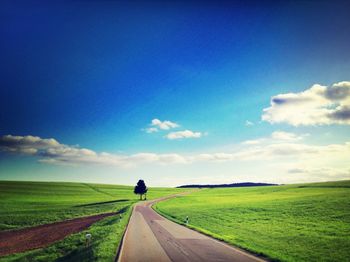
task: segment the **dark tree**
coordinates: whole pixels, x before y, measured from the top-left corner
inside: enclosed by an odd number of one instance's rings
[[[140,195],[140,200],[142,200],[142,195],[145,195],[145,200],[146,198],[146,194],[148,189],[145,184],[143,180],[139,180],[137,183],[137,184],[134,189],[134,193]]]

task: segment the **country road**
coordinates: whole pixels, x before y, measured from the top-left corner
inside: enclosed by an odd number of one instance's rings
[[[151,208],[154,203],[165,199],[164,198],[155,200],[143,202],[139,203],[135,206],[127,229],[124,238],[118,260],[118,262],[135,262],[140,261],[149,262],[158,261],[156,262],[169,261],[179,262],[192,261],[238,261],[242,262],[265,261],[259,258],[192,230],[171,221],[161,216]]]

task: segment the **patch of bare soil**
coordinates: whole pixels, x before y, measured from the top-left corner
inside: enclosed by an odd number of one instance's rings
[[[15,253],[22,252],[34,249],[41,248],[45,247],[57,241],[62,239],[71,234],[79,232],[84,230],[89,227],[94,223],[106,217],[118,214],[118,212],[114,212],[112,213],[107,213],[85,217],[84,217],[47,224],[34,227],[21,229],[17,230],[6,231],[0,232],[0,256],[3,256]]]

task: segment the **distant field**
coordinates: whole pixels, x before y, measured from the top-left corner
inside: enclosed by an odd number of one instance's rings
[[[92,232],[94,239],[92,248],[86,249],[84,246],[84,233],[80,233],[72,235],[46,248],[0,258],[0,261],[53,261],[60,258],[66,261],[82,261],[112,261],[115,255],[116,249],[128,220],[130,212],[130,206],[137,201],[139,197],[133,194],[133,187],[127,186],[93,184],[73,183],[26,182],[16,182],[0,181],[0,231],[34,226],[79,217],[92,215],[102,213],[118,211],[122,209],[127,210],[121,221],[115,217],[106,218],[90,227],[89,232]],[[167,188],[150,188],[146,198],[151,199],[179,192],[186,190]]]
[[[203,189],[194,193],[158,203],[155,207],[159,212],[178,222],[182,223],[188,214],[190,220],[190,226],[198,230],[235,245],[259,254],[262,254],[271,259],[285,261],[350,261],[350,181],[335,182],[251,188]]]

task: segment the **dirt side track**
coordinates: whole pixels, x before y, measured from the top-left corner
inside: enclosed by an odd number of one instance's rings
[[[41,248],[45,247],[57,241],[62,239],[71,234],[79,232],[89,227],[94,223],[106,217],[114,215],[120,212],[114,212],[112,213],[107,213],[85,217],[78,218],[64,221],[27,228],[16,230],[6,231],[0,232],[0,256],[3,256],[15,253],[22,252],[34,249]]]

